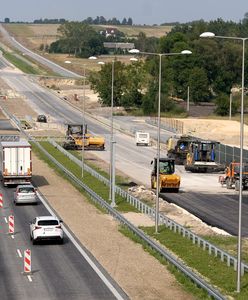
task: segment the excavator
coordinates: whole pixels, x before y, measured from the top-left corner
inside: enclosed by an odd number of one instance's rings
[[[104,150],[105,148],[105,141],[104,137],[98,136],[94,136],[87,132],[87,125],[85,125],[85,133],[83,130],[83,125],[77,124],[67,124],[67,127],[65,139],[62,145],[64,149],[69,150],[81,150],[83,146],[83,135],[84,137],[84,149],[87,150]]]
[[[160,184],[159,189],[160,192],[166,190],[174,191],[177,192],[179,191],[181,178],[179,175],[175,174],[175,160],[170,158],[160,158],[159,161],[159,180]],[[153,169],[151,175],[151,187],[152,189],[156,189],[157,183],[157,158],[153,158],[155,159],[150,163],[153,164]]]

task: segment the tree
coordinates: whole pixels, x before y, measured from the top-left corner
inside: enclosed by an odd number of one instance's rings
[[[60,34],[60,39],[54,43],[51,44],[50,48],[50,52],[74,53],[75,56],[82,57],[88,57],[92,55],[98,55],[106,52],[103,46],[104,37],[98,33],[91,27],[87,24],[82,23],[78,22],[67,22],[59,26],[58,31]]]
[[[191,71],[191,73],[189,77],[189,82],[191,98],[194,103],[208,101],[210,97],[210,94],[208,80],[207,75],[204,69],[198,67],[194,67]]]
[[[127,65],[118,61],[114,61],[114,85],[113,89],[114,93],[113,102],[114,100],[114,106],[135,107],[140,107],[142,103],[142,96],[141,89],[142,91],[144,73],[143,66],[143,62],[138,62],[133,64]],[[112,80],[112,63],[107,63],[102,67],[100,72],[91,74],[89,80],[91,84],[92,89],[99,94],[99,99],[100,103],[107,106],[111,106]]]
[[[124,17],[121,23],[123,25],[127,25],[127,19],[125,18]]]
[[[132,18],[129,17],[127,21],[127,25],[132,26],[133,25],[133,21]]]
[[[230,96],[225,94],[220,94],[215,100],[216,107],[215,112],[217,114],[222,116],[226,116],[229,115],[230,111]],[[232,115],[236,114],[238,111],[239,106],[240,108],[240,101],[237,101],[238,99],[233,98],[234,101],[232,101]]]

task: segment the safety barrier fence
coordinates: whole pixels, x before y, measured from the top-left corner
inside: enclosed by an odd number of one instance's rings
[[[218,257],[229,266],[233,267],[236,272],[237,268],[237,259],[233,256],[202,238],[192,232],[176,222],[172,220],[163,214],[159,212],[159,223],[164,225],[171,230],[182,235],[182,236],[191,240],[193,244],[196,244],[204,250],[208,251],[209,254]],[[133,206],[142,213],[147,215],[154,220],[155,217],[155,209],[142,202],[142,201],[135,197],[119,187],[115,185],[115,193],[125,198],[127,202]],[[56,148],[72,161],[76,163],[78,166],[82,167],[82,162],[77,158],[69,152],[62,147],[52,139],[47,140]],[[84,169],[90,174],[109,187],[109,180],[100,174],[90,167],[84,164]],[[244,263],[241,263],[241,268],[242,276],[246,272],[248,272],[248,265]]]

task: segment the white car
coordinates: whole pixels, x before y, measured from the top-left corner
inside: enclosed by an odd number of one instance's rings
[[[30,237],[34,245],[37,241],[46,240],[58,240],[61,244],[63,243],[63,239],[64,233],[63,235],[62,221],[57,218],[53,216],[39,216],[35,218],[30,222]]]
[[[27,184],[25,185],[18,185],[14,194],[14,202],[15,204],[24,203],[33,203],[37,204],[37,197],[36,190],[32,184]]]

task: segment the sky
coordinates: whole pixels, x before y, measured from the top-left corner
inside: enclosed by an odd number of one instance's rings
[[[70,21],[81,21],[89,17],[104,16],[107,20],[115,17],[121,21],[125,17],[131,17],[134,24],[141,25],[145,24],[149,25],[173,22],[178,22],[182,23],[202,19],[206,21],[214,20],[221,18],[226,21],[230,21],[238,22],[243,19],[245,13],[248,12],[248,0],[155,0],[86,0],[1,0],[0,21],[7,17],[12,21],[26,21],[31,22],[36,19],[45,18],[51,19],[54,18],[64,18]]]

